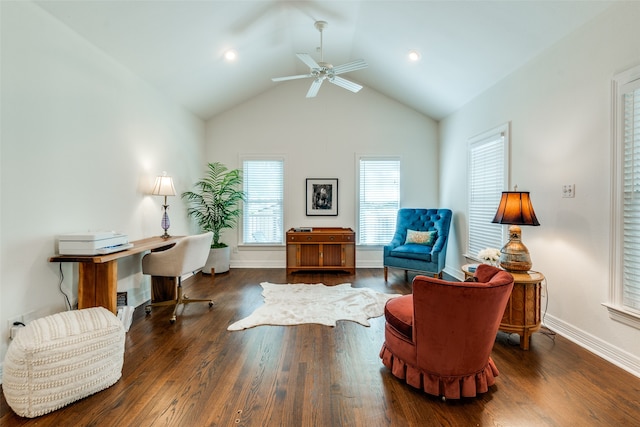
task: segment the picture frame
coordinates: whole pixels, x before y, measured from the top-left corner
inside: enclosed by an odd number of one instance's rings
[[[338,216],[338,178],[306,178],[306,216]]]

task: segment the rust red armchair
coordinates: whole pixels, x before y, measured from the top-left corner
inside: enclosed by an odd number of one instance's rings
[[[413,283],[413,294],[389,300],[385,308],[385,341],[379,354],[384,365],[397,377],[412,386],[421,389],[426,393],[451,399],[474,396],[488,391],[488,387],[493,385],[499,372],[490,356],[499,326],[513,286],[513,276],[504,270],[481,263],[474,276],[476,282],[451,282],[424,276],[415,276]]]

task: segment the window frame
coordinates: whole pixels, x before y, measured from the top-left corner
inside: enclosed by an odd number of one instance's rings
[[[238,233],[238,248],[244,248],[257,249],[275,247],[284,247],[286,243],[285,240],[285,231],[284,227],[286,211],[285,212],[286,204],[285,196],[286,192],[285,186],[286,162],[285,156],[281,155],[242,155],[240,158],[240,163],[243,173],[243,179],[245,175],[245,162],[250,161],[278,161],[282,163],[282,194],[281,203],[282,215],[280,227],[281,231],[280,242],[266,242],[262,243],[258,242],[245,242],[244,237],[244,231],[246,208],[247,201],[242,203],[243,211],[239,222]],[[243,190],[245,184],[243,182]]]
[[[640,64],[624,72],[618,74],[612,79],[611,88],[611,164],[612,170],[611,191],[611,202],[610,255],[609,266],[610,270],[609,289],[609,300],[603,304],[608,310],[610,318],[640,330],[640,311],[623,305],[623,296],[625,287],[624,278],[624,180],[625,145],[624,136],[624,115],[623,98],[627,88],[635,92],[634,86],[640,87]]]
[[[398,155],[374,155],[360,154],[356,156],[356,191],[357,207],[355,215],[356,228],[357,232],[356,235],[357,245],[364,248],[378,248],[383,246],[392,240],[395,229],[395,223],[397,215],[397,211],[401,205],[402,189],[401,185],[402,179],[402,158]],[[387,241],[374,243],[363,243],[361,237],[361,224],[360,217],[362,206],[362,201],[360,196],[361,184],[361,161],[394,161],[398,163],[398,195],[397,206],[393,218],[393,230]]]
[[[471,236],[474,231],[471,220],[472,212],[472,189],[471,180],[474,175],[472,172],[472,149],[487,144],[493,143],[499,137],[503,137],[502,152],[503,169],[502,174],[502,189],[496,194],[495,207],[496,211],[499,204],[502,191],[508,191],[510,184],[510,121],[468,139],[467,150],[467,163],[468,167],[467,190],[467,234],[465,258],[479,262],[483,262],[478,256],[477,249],[475,253],[471,253],[472,248],[470,248]],[[495,227],[496,230],[495,241],[485,240],[483,249],[489,247],[498,246],[494,249],[501,249],[506,241],[506,227],[498,224],[491,224],[489,219],[487,224],[487,228],[483,229],[485,232]],[[490,217],[492,219],[495,212],[493,212]],[[500,242],[498,245],[491,244]]]

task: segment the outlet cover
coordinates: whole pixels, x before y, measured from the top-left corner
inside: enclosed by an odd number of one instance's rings
[[[566,184],[562,186],[562,197],[565,198],[574,198],[575,196],[575,184]]]
[[[128,293],[126,292],[117,292],[117,306],[127,306],[128,300]]]

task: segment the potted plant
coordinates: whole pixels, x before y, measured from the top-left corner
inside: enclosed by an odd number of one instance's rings
[[[211,272],[220,273],[228,271],[230,263],[230,249],[227,244],[220,242],[220,234],[223,229],[235,227],[242,212],[240,202],[245,199],[245,195],[241,187],[242,183],[241,171],[237,169],[231,170],[219,162],[209,163],[206,176],[194,184],[195,190],[182,193],[181,197],[188,202],[188,215],[196,220],[201,229],[206,232],[213,231],[213,238],[210,255],[202,272],[206,274]]]

